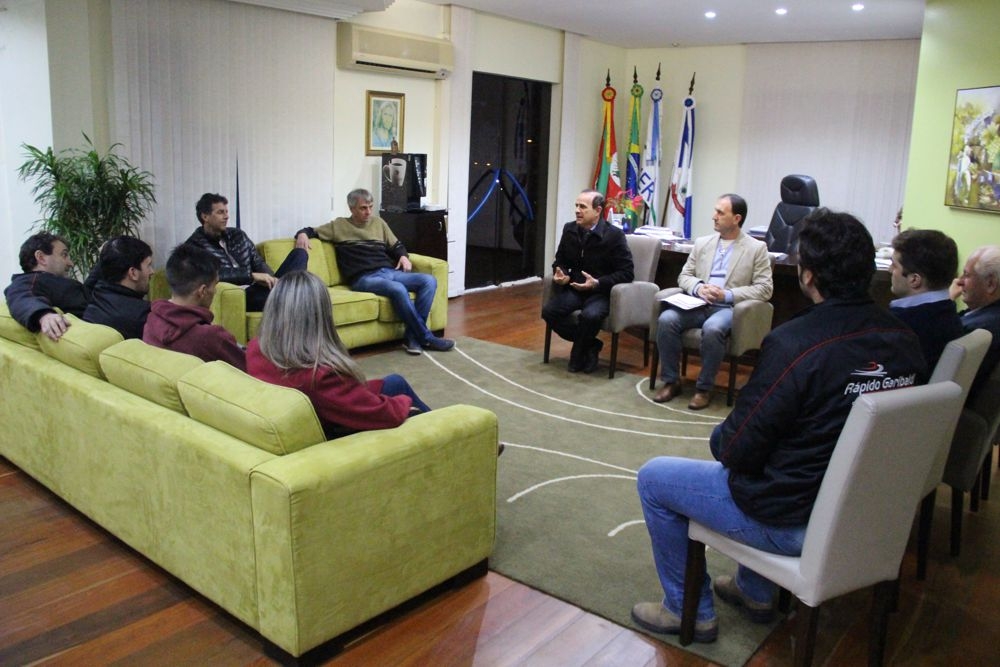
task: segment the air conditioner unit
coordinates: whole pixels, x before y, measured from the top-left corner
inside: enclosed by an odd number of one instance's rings
[[[337,63],[340,68],[392,73],[397,75],[444,79],[453,69],[453,48],[450,41],[345,22],[337,22]]]

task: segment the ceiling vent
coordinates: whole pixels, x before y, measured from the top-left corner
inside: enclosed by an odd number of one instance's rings
[[[383,72],[397,75],[441,79],[446,78],[453,68],[453,48],[450,41],[345,22],[338,22],[337,27],[337,63],[340,68]]]

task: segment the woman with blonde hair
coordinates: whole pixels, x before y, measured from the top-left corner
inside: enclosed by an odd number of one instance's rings
[[[326,287],[319,278],[309,272],[295,271],[285,275],[272,290],[264,308],[258,338],[251,340],[247,348],[247,373],[270,383],[298,389],[309,397],[323,425],[327,437],[331,439],[357,431],[398,427],[410,415],[430,411],[429,407],[419,399],[405,379],[395,373],[382,379],[367,380],[356,362],[350,357],[333,324],[331,303]]]

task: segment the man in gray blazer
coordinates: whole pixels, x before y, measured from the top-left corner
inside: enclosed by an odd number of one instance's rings
[[[688,406],[692,410],[704,409],[711,403],[716,374],[723,359],[732,324],[733,305],[747,299],[769,300],[773,291],[771,264],[765,244],[746,235],[741,229],[748,213],[745,200],[737,194],[724,194],[716,202],[713,218],[716,234],[698,238],[678,278],[678,284],[685,293],[701,299],[705,305],[687,310],[668,305],[659,318],[656,336],[664,385],[653,397],[656,402],[667,402],[682,393],[679,371],[679,363],[682,350],[681,335],[685,329],[702,328],[701,370],[696,383],[696,391]]]

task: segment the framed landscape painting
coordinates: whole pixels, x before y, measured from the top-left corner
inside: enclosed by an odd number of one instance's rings
[[[1000,213],[1000,86],[957,90],[946,184],[945,205],[949,206],[988,212]]]

